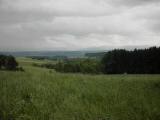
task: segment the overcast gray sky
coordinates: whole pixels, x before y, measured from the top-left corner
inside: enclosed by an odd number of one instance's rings
[[[160,0],[0,0],[0,50],[77,50],[81,50],[89,48],[102,48],[106,49],[110,47],[135,46],[160,46]]]

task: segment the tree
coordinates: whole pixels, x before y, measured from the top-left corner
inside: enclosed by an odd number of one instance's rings
[[[4,55],[0,55],[0,69],[3,67],[5,67],[5,62],[6,56]]]
[[[140,49],[138,50],[136,49],[132,51],[122,50],[117,49],[117,50],[110,51],[107,53],[106,53],[101,62],[103,64],[104,68],[104,73],[115,74],[127,73],[138,74],[156,74],[160,73],[160,48],[152,47],[148,49]]]
[[[18,64],[13,56],[7,56],[5,60],[5,65],[4,65],[6,69],[11,70],[15,70],[18,65]]]

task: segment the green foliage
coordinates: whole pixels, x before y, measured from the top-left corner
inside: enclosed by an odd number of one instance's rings
[[[6,69],[11,70],[16,69],[16,68],[18,64],[13,56],[10,56],[6,57],[5,61],[5,65]]]
[[[0,120],[159,120],[160,116],[160,97],[159,93],[160,89],[160,75],[93,75],[73,74],[69,74],[59,73],[43,68],[27,66],[24,66],[26,72],[0,71]]]
[[[128,73],[135,74],[159,74],[160,72],[160,48],[152,47],[152,48],[140,50],[129,51],[123,50],[116,50],[110,51],[103,57],[102,62],[102,63],[104,67],[104,71],[105,73],[114,74]]]
[[[138,49],[140,50],[135,49],[134,51],[129,51],[121,49],[118,49],[111,51],[108,52],[104,55],[104,53],[91,53],[86,55],[92,56],[101,55],[99,56],[104,56],[101,61],[100,63],[99,60],[100,59],[83,59],[79,60],[77,59],[73,60],[69,60],[65,62],[60,62],[54,66],[56,71],[63,72],[82,73],[89,73],[96,74],[100,73],[113,74],[122,74],[126,73],[133,74],[159,74],[160,72],[160,48],[152,47],[148,49]]]
[[[75,59],[77,60],[69,60],[65,62],[58,62],[55,66],[55,70],[61,72],[65,72],[72,73],[70,72],[75,73],[91,73],[96,74],[101,73],[101,65],[99,61],[92,59],[83,59],[79,60]]]
[[[45,68],[51,69],[55,69],[55,64],[47,63],[41,64],[33,63],[32,66]]]
[[[91,58],[95,58],[100,59],[108,52],[94,52],[96,53],[92,52],[94,53],[86,53],[85,56]]]
[[[28,58],[34,59],[37,60],[65,60],[69,58],[66,56],[29,56]]]
[[[3,68],[4,68],[8,70],[15,70],[17,68],[18,64],[13,56],[10,56],[0,55],[0,69]]]

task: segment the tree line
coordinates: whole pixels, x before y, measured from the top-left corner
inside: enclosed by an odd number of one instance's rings
[[[105,55],[101,61],[104,67],[104,73],[111,74],[120,74],[124,73],[137,74],[156,74],[160,73],[160,46],[159,48],[155,47],[150,47],[152,48],[144,49],[140,49],[138,50],[136,49],[132,51],[129,51],[121,49],[114,50],[107,53]]]
[[[137,49],[130,51],[123,49],[116,49],[105,53],[101,59],[98,58],[100,57],[95,57],[98,59],[92,58],[84,58],[78,59],[80,58],[61,60],[56,64],[49,64],[35,65],[33,66],[43,67],[51,69],[54,69],[59,72],[70,73],[82,73],[101,74],[99,73],[108,74],[133,74],[159,74],[160,72],[160,47],[150,47],[152,48],[144,49]],[[98,53],[94,54],[92,55],[97,55]],[[101,52],[100,55],[102,55]]]
[[[100,59],[108,52],[98,52],[94,53],[87,53],[86,52],[85,57],[92,58],[96,58]]]
[[[10,55],[8,56],[4,55],[0,55],[0,69],[12,70],[16,70],[18,65],[18,64],[14,57]]]
[[[60,72],[71,73],[69,72],[78,73],[86,73],[97,74],[101,73],[101,66],[99,61],[92,59],[82,59],[80,60],[76,59],[74,60],[70,60],[63,62],[58,62],[55,66],[55,70]]]
[[[105,54],[104,55],[100,61],[99,60],[91,59],[78,60],[65,62],[60,62],[55,65],[55,70],[61,72],[72,72],[89,73],[93,73],[98,74],[96,73],[113,74],[122,74],[126,73],[131,74],[159,74],[160,72],[160,47],[150,47],[152,48],[144,49],[137,49],[130,51],[123,49],[117,49],[110,51]]]
[[[79,58],[72,60],[66,59],[68,60],[59,61],[55,64],[48,63],[42,64],[36,64],[38,63],[31,64],[36,67],[40,67],[50,69],[54,69],[58,72],[67,73],[84,73],[97,74],[101,73],[101,68],[100,61],[98,61],[94,59],[77,59]]]

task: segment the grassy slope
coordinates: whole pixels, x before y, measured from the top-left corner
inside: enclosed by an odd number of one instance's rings
[[[111,120],[158,120],[160,117],[160,75],[95,75],[69,74],[65,74],[57,73],[53,71],[45,69],[40,68],[36,68],[25,64],[25,72],[12,72],[0,71],[0,120],[41,120],[95,120],[101,120],[101,118]]]
[[[35,63],[37,64],[41,64],[50,63],[55,64],[56,62],[57,61],[47,60],[48,59],[42,60],[38,60],[24,57],[18,57],[16,58],[20,65],[23,66],[30,66]]]

